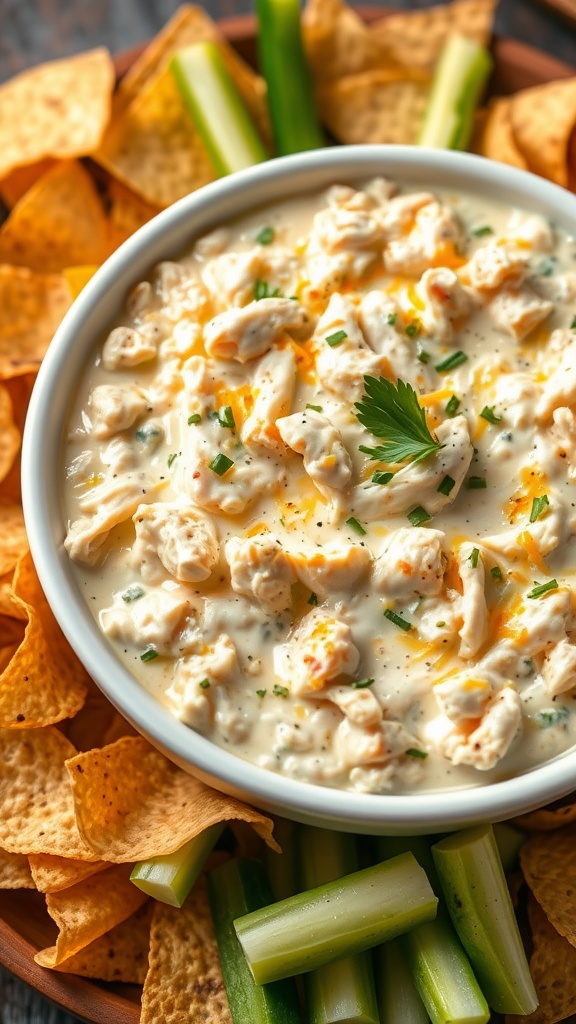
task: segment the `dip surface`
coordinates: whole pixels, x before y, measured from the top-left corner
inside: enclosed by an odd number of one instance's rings
[[[70,420],[64,456],[66,544],[86,601],[120,658],[140,681],[189,726],[250,762],[309,782],[372,793],[480,785],[508,777],[558,755],[576,742],[574,561],[576,449],[576,244],[540,217],[465,195],[403,192],[378,178],[358,190],[345,186],[257,211],[201,239],[181,261],[161,264],[129,296],[125,310],[87,368]],[[421,459],[381,462],[376,448],[385,441],[360,423],[355,405],[365,399],[366,377],[398,384],[413,413],[421,405],[435,450]]]

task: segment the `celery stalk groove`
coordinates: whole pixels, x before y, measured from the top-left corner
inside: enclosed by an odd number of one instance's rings
[[[480,44],[464,36],[454,34],[449,36],[436,67],[428,103],[418,141],[421,146],[462,150],[466,148],[472,131],[474,114],[492,67],[491,57]]]
[[[331,961],[365,950],[435,917],[437,902],[426,875],[413,856],[408,853],[304,892],[239,918],[235,923],[236,932],[256,981],[260,984],[299,973],[304,973]]]
[[[311,76],[304,49],[301,30],[299,0],[256,0],[256,11],[258,22],[258,41],[259,63],[267,85],[268,104],[276,148],[279,156],[322,147],[325,141],[316,115]]]
[[[193,44],[176,53],[169,64],[186,107],[200,134],[217,173],[222,176],[266,160],[268,155],[245,106],[224,64],[217,43],[206,41]]]
[[[370,952],[366,951],[319,967],[304,976],[306,999],[311,1024],[379,1024],[379,1017]],[[341,833],[302,825],[298,831],[298,858],[303,888],[312,888],[320,884],[333,881],[358,869],[358,858],[355,837],[348,833]]]
[[[377,991],[381,1024],[429,1024],[429,1017],[413,981],[400,946],[400,938],[385,943],[375,951],[375,970],[377,982]]]
[[[538,1003],[493,833],[491,826],[480,826],[446,837],[431,848],[450,915],[489,1005],[498,1012],[509,1014],[530,1014]]]

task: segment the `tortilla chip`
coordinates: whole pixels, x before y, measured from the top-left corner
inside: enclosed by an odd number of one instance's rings
[[[58,274],[36,273],[26,268],[0,264],[0,380],[37,371],[55,331],[71,303],[71,296],[64,278]]]
[[[86,697],[88,676],[64,637],[43,594],[29,552],[19,560],[15,573],[13,587],[15,601],[26,613],[28,620],[23,641],[12,660],[0,677],[0,727],[29,729],[54,723],[74,715],[82,706]]]
[[[11,209],[43,174],[51,168],[55,162],[51,159],[45,159],[31,165],[17,168],[0,181],[0,197],[6,206]]]
[[[110,210],[110,250],[113,251],[137,230],[160,212],[160,209],[147,203],[139,196],[124,185],[112,178],[109,184]]]
[[[554,928],[574,946],[576,946],[576,916],[574,912],[574,895],[576,891],[576,833],[566,830],[548,834],[533,835],[523,844],[520,851],[520,863],[526,882]]]
[[[7,476],[13,464],[20,447],[21,439],[20,432],[13,421],[13,407],[8,389],[0,383],[0,482]],[[9,570],[2,568],[2,560],[1,549],[4,542],[7,538],[0,518],[0,575]]]
[[[576,803],[570,803],[553,809],[546,807],[522,815],[514,819],[514,824],[524,830],[538,832],[547,832],[554,831],[576,821]]]
[[[0,848],[0,890],[9,889],[34,889],[35,887],[31,874],[27,857],[22,854],[17,854],[8,852]]]
[[[506,97],[493,100],[486,111],[484,121],[475,133],[471,149],[479,155],[523,169],[527,169],[528,165],[517,146],[513,133],[510,109],[512,101]]]
[[[120,81],[114,101],[114,112],[122,109],[167,69],[171,58],[178,51],[196,42],[213,41],[218,42],[224,63],[233,81],[264,140],[268,142],[272,139],[266,99],[266,88],[264,80],[229,46],[217,25],[202,7],[184,4],[176,12],[172,18],[154,38]]]
[[[58,965],[58,971],[110,982],[121,982],[143,985],[148,969],[148,956],[150,940],[150,928],[153,910],[153,901],[148,901],[127,919],[71,957]]]
[[[0,125],[0,178],[4,178],[13,169],[34,163],[47,157],[67,158],[91,154],[99,145],[110,115],[110,105],[115,76],[113,62],[107,50],[100,48],[86,53],[41,65],[24,72],[0,87],[0,107],[2,114]]]
[[[112,733],[114,740],[126,735],[136,735],[136,733],[126,720],[115,709],[95,683],[89,680],[86,700],[81,710],[64,725],[66,735],[78,752],[84,751],[105,746],[112,741],[108,738]]]
[[[74,814],[73,798],[64,761],[74,755],[75,749],[57,728],[48,727],[26,731],[0,730],[0,760],[3,766],[0,775],[0,846],[9,852],[31,854],[42,853],[94,862],[99,859],[86,847],[79,835]]]
[[[115,119],[94,158],[122,182],[152,205],[162,208],[167,206],[215,178],[214,170],[196,128],[185,110],[171,72],[167,69],[161,76],[152,80],[141,93],[136,96],[122,114]]]
[[[58,926],[59,934],[55,946],[40,951],[35,957],[35,962],[44,967],[54,967],[78,952],[133,914],[149,897],[130,882],[131,865],[116,865],[61,892],[47,894],[46,905],[48,912]]]
[[[576,77],[574,77],[523,90],[515,94],[510,100],[510,113],[515,143],[528,164],[529,169],[564,187],[568,185],[568,149],[571,133],[576,124]]]
[[[13,570],[19,559],[26,551],[28,546],[22,509],[19,505],[0,502],[0,575],[4,575]],[[0,458],[1,456],[2,443],[0,439]],[[2,390],[0,386],[0,403]]]
[[[173,764],[141,737],[124,737],[100,750],[94,750],[72,757],[67,763],[73,790],[76,818],[81,835],[95,855],[115,863],[143,860],[156,855],[172,853],[212,824],[235,819],[246,820],[271,847],[277,847],[272,837],[273,824],[270,819],[232,798],[217,792]]]
[[[40,891],[46,893],[58,892],[77,884],[87,878],[108,868],[110,864],[103,861],[90,862],[46,854],[30,854],[28,859],[31,876],[36,887]]]
[[[0,616],[0,638],[2,641],[2,646],[0,646],[0,673],[7,667],[15,653],[19,645],[18,643],[10,644],[4,644],[5,634],[9,634],[10,630],[6,628],[6,623],[15,623],[16,620],[7,620],[4,616]]]
[[[78,161],[60,162],[39,180],[16,205],[0,230],[0,262],[29,267],[32,271],[57,272],[70,265],[97,264],[103,262],[107,255],[108,227],[103,208],[91,176]]]
[[[448,36],[454,32],[474,40],[484,46],[488,46],[491,36],[496,0],[455,0],[447,5],[437,5],[422,9],[398,12],[375,22],[370,25],[370,31],[376,41],[386,48],[390,55],[406,67],[432,74]]]
[[[336,139],[343,143],[387,143],[410,144],[415,142],[426,106],[428,87],[422,82],[410,80],[398,80],[393,73],[375,70],[343,78],[318,91],[318,107],[321,120]]]
[[[303,37],[309,65],[315,82],[319,86],[346,76],[377,69],[398,71],[399,66],[406,78],[406,70],[391,57],[384,42],[375,35],[372,28],[350,7],[341,0],[309,0],[304,10],[302,20]]]
[[[149,968],[144,985],[140,1024],[181,1024],[185,1021],[208,1021],[212,1024],[232,1024],[222,976],[207,895],[205,879],[200,878],[182,908],[176,909],[160,903],[155,903],[150,936]]]
[[[530,960],[530,969],[539,1000],[539,1007],[529,1016],[506,1015],[506,1024],[549,1024],[564,1020],[576,1011],[576,952],[570,944],[555,931],[537,901],[529,894],[527,905],[528,915],[532,936],[533,951]]]

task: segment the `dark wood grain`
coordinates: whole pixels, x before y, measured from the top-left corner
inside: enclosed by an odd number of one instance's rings
[[[38,968],[32,959],[35,951],[54,940],[54,927],[43,908],[42,898],[31,892],[0,893],[0,964],[0,1024],[79,1024],[83,1020],[96,1024],[138,1024],[138,989],[130,986],[108,986]],[[39,62],[105,44],[114,53],[141,47],[142,42],[159,30],[180,4],[177,0],[59,0],[0,0],[0,82]],[[500,0],[495,29],[501,37],[495,44],[496,69],[492,85],[493,92],[508,93],[545,80],[570,76],[576,66],[576,33],[567,31],[563,23],[528,0]],[[215,18],[234,18],[225,28],[243,56],[252,59],[254,52],[253,23],[237,16],[250,11],[251,0],[207,0],[204,5]],[[436,0],[395,0],[386,7],[428,7]],[[118,65],[119,72],[128,66],[134,53],[127,53]],[[368,18],[382,15],[382,7],[365,11]]]

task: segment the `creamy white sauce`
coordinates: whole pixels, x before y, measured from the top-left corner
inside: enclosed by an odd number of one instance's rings
[[[114,330],[88,366],[71,417],[65,457],[64,513],[70,528],[67,542],[87,603],[125,665],[175,714],[222,746],[259,765],[315,783],[373,792],[479,785],[510,776],[557,755],[573,744],[576,676],[573,611],[576,453],[576,290],[575,243],[537,217],[468,196],[396,193],[390,184],[376,180],[358,192],[344,187],[257,211],[201,241],[177,264],[163,264],[136,288]],[[417,464],[383,466],[358,449],[380,443],[357,420],[353,403],[363,396],[363,374],[408,382],[416,391],[443,449]],[[536,583],[558,582],[541,596],[529,597]],[[373,473],[395,473],[387,483],[372,483]],[[268,245],[255,242],[263,227],[270,228]],[[431,518],[414,526],[423,509]]]

